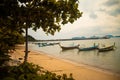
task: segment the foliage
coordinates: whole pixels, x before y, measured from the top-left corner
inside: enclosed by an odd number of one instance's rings
[[[31,2],[31,0],[23,4],[27,5],[22,7],[25,8],[23,17],[25,17],[24,20],[26,23],[27,26],[27,22],[25,21],[29,21],[28,24],[29,22],[29,26],[27,27],[31,27],[34,29],[32,30],[37,30],[38,28],[42,28],[44,32],[49,33],[53,35],[55,35],[53,34],[57,31],[60,31],[61,27],[60,25],[63,24],[63,25],[69,23],[67,22],[73,23],[76,19],[77,21],[77,18],[81,17],[82,13],[83,12],[79,12],[78,7],[78,2],[75,0],[33,0]]]
[[[35,72],[38,71],[38,67],[36,67],[30,64],[25,63],[20,65],[21,66],[16,66],[12,67],[2,66],[4,63],[4,62],[9,60],[10,59],[8,55],[9,50],[14,50],[15,44],[19,43],[23,43],[24,39],[22,33],[23,33],[23,29],[30,28],[31,28],[36,31],[37,29],[41,28],[45,32],[48,34],[50,34],[55,35],[53,34],[57,31],[60,31],[61,27],[61,25],[67,24],[68,22],[72,23],[76,20],[82,16],[82,11],[81,13],[78,9],[78,4],[79,4],[78,0],[0,0],[0,40],[0,68],[2,72],[0,72],[1,75],[1,73],[5,72],[4,75],[9,77],[7,77],[2,80],[33,80],[33,78],[37,80],[72,80],[74,79],[70,79],[65,75],[61,76],[57,76],[54,74],[50,72],[45,72],[41,74],[40,75],[39,77],[37,73]],[[12,68],[11,69],[11,70],[8,69]],[[0,76],[0,77],[4,77],[2,76]],[[5,67],[7,68],[4,68]]]
[[[0,71],[0,75],[2,72],[2,76],[0,76],[1,79],[4,80],[75,80],[71,77],[73,76],[71,74],[70,77],[67,77],[66,73],[65,75],[64,73],[61,77],[61,75],[57,75],[54,73],[52,73],[48,71],[46,71],[41,67],[37,65],[30,63],[24,63],[18,66],[14,66],[10,67],[11,66],[5,67],[1,70]]]
[[[20,33],[20,35],[22,34],[23,30],[23,29],[30,28],[31,28],[36,31],[37,29],[41,28],[45,32],[48,34],[50,34],[55,35],[53,34],[57,31],[60,31],[62,23],[63,25],[68,23],[68,22],[72,23],[76,20],[82,16],[82,11],[81,13],[78,9],[78,4],[79,4],[78,0],[1,0],[0,3],[0,11],[1,9],[0,16],[0,27],[1,27],[9,32],[8,30],[10,29],[10,33],[14,32],[15,35],[11,35],[10,34],[11,38],[8,37],[8,34],[5,39],[9,39],[13,41],[12,42],[4,43],[8,45],[10,43],[15,44],[14,42],[16,34]],[[15,31],[12,31],[13,30]]]
[[[0,45],[0,65],[1,65],[5,62],[10,60],[9,56],[10,57],[9,55],[8,57],[8,53],[12,50],[15,50],[15,44],[22,43],[24,42],[24,38],[23,37],[18,31],[14,29],[14,30],[9,28],[1,27],[0,28],[0,42],[1,40]]]
[[[28,41],[36,41],[36,39],[30,35],[26,36],[28,37]]]
[[[81,13],[78,9],[78,3],[80,3],[76,0],[8,0],[10,1],[6,0],[4,0],[1,2],[1,6],[0,9],[3,11],[1,12],[0,13],[3,17],[1,17],[1,20],[7,20],[9,18],[13,21],[14,25],[14,29],[16,27],[26,28],[24,27],[27,26],[33,28],[33,30],[37,30],[38,28],[42,28],[46,33],[50,33],[50,34],[54,35],[55,32],[60,30],[62,28],[60,28],[61,26],[59,25],[63,24],[63,25],[68,23],[68,22],[72,23],[76,20],[82,16],[82,11]],[[2,22],[2,25],[5,24],[3,25],[7,24]],[[18,4],[18,2],[20,3],[22,4]]]

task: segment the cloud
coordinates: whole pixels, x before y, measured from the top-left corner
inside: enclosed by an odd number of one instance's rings
[[[106,10],[102,8],[101,8],[97,10],[101,12],[106,12]]]
[[[104,5],[109,6],[114,6],[119,4],[120,2],[120,0],[109,0],[105,2]]]
[[[120,7],[119,9],[120,4],[120,0],[109,0],[105,2],[104,1],[103,6],[105,6],[98,11],[102,11],[105,12],[111,16],[116,16],[120,15]]]
[[[97,17],[97,15],[96,14],[92,12],[93,13],[90,13],[89,17],[93,19],[96,19]]]
[[[115,10],[109,12],[109,14],[113,16],[117,16],[120,15],[120,8],[116,8]]]

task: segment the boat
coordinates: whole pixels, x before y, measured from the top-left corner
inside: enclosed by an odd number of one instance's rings
[[[98,45],[95,45],[95,42],[94,45],[90,47],[80,48],[79,47],[79,51],[86,51],[98,49]]]
[[[78,45],[70,46],[63,46],[59,44],[59,45],[62,49],[63,50],[67,50],[74,49],[78,49],[79,47],[79,43]]]
[[[49,43],[49,45],[56,45],[60,43],[58,42],[54,43]]]
[[[113,45],[107,47],[99,48],[98,49],[99,52],[104,52],[114,50],[115,46],[115,42]]]
[[[49,43],[38,43],[38,46],[41,47],[49,46],[53,46],[53,44]]]

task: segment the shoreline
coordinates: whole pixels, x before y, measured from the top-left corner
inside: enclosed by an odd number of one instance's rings
[[[106,73],[111,75],[115,75],[120,77],[120,73],[119,72],[115,72],[111,70],[102,68],[95,66],[87,64],[82,63],[78,63],[71,60],[69,60],[62,58],[50,55],[42,51],[38,51],[30,49],[32,51],[38,53],[38,56],[40,54],[53,58],[58,59],[71,64],[75,65],[79,67],[80,65],[80,67],[84,67],[90,69],[101,72]]]
[[[93,66],[82,64],[84,63],[79,64],[72,61],[67,60],[62,58],[55,57],[47,54],[41,51],[37,51],[33,50],[30,49],[31,52],[29,53],[28,60],[29,62],[33,62],[33,63],[38,65],[42,67],[46,70],[53,72],[57,74],[61,74],[65,73],[68,74],[72,73],[74,78],[76,79],[74,80],[118,80],[120,79],[120,75],[115,74],[111,72],[107,71],[106,70],[97,68]],[[24,51],[24,45],[19,47],[21,48],[20,49],[16,49],[16,53],[19,52],[19,53],[21,55],[15,54],[18,55],[19,58],[20,56],[23,57],[24,53],[23,55]]]

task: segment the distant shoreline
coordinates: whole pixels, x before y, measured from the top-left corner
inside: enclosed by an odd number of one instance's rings
[[[28,36],[28,40],[29,42],[33,42],[46,41],[65,41],[78,40],[92,40],[103,39],[107,39],[116,38],[120,38],[120,36],[116,36],[109,35],[101,37],[95,36],[89,37],[87,38],[83,36],[84,37],[74,37],[66,39],[43,39],[39,40],[41,39],[36,39],[31,36]]]
[[[90,40],[103,39],[111,39],[109,38],[85,38],[83,39],[56,39],[44,40],[34,40],[37,41],[65,41],[78,40]]]

